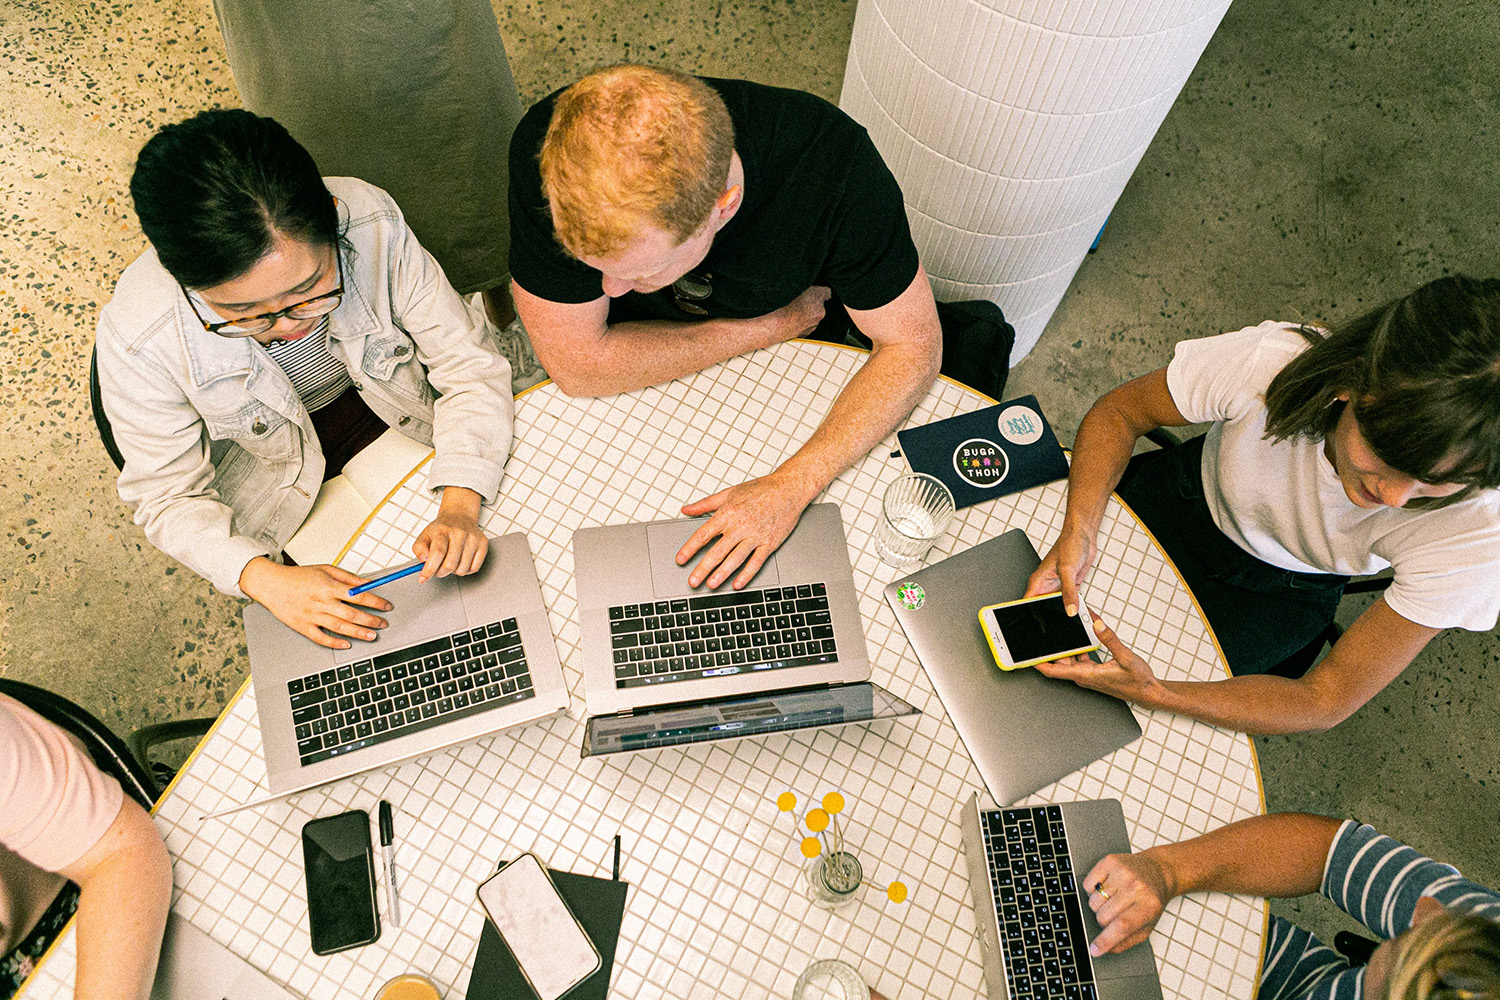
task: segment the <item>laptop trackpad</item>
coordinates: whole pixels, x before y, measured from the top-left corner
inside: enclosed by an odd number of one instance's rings
[[[707,550],[717,543],[713,539],[682,567],[675,563],[676,554],[706,518],[684,520],[654,523],[647,526],[647,533],[650,569],[653,590],[657,598],[687,595],[695,592],[688,584],[689,575]],[[747,586],[760,587],[773,587],[781,584],[774,553]],[[708,588],[703,584],[695,593],[709,593]],[[734,576],[719,589],[729,590]]]
[[[394,605],[392,612],[380,613],[388,623],[387,628],[377,631],[378,638],[372,642],[353,639],[349,650],[335,651],[335,663],[341,664],[371,657],[463,629],[467,622],[461,592],[465,578],[454,575],[419,583],[418,576],[414,575],[379,588],[376,592]]]

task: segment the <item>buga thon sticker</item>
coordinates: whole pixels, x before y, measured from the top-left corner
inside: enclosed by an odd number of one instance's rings
[[[973,486],[983,489],[993,488],[1001,483],[1007,475],[1009,462],[1005,453],[996,442],[974,437],[959,444],[953,454],[953,468],[961,480]]]

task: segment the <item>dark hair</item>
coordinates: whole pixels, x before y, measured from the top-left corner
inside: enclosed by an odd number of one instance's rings
[[[1406,505],[1413,508],[1441,506],[1463,500],[1479,489],[1500,486],[1500,280],[1452,276],[1429,282],[1409,294],[1328,331],[1305,326],[1300,331],[1311,345],[1276,374],[1265,395],[1268,411],[1266,437],[1280,441],[1298,435],[1320,440],[1332,431],[1342,410],[1338,396],[1345,393],[1360,431],[1382,463],[1427,483],[1463,483],[1467,488],[1447,498],[1417,498]]]
[[[159,130],[142,148],[129,187],[143,231],[155,249],[162,265],[178,282],[189,288],[211,287],[244,274],[271,249],[275,232],[322,248],[339,245],[338,209],[311,156],[278,122],[243,110],[210,110]]]

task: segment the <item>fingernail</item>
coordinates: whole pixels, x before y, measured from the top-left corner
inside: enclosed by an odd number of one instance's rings
[[[1097,945],[1091,943],[1088,950],[1092,957],[1098,957],[1102,954]]]
[[[346,649],[350,648],[351,644],[347,641],[343,641],[338,648],[342,649]]]

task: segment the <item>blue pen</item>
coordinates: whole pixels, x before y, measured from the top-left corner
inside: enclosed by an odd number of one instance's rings
[[[425,566],[425,562],[419,562],[405,568],[398,570],[349,590],[348,595],[352,597],[357,596],[373,589],[417,573]]]

